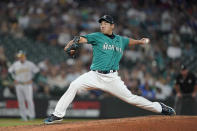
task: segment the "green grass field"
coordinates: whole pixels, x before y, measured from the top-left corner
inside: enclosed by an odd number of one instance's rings
[[[37,119],[29,121],[23,121],[18,118],[0,118],[0,127],[14,126],[21,125],[36,125],[43,124],[43,120],[45,119]],[[62,122],[69,122],[82,121],[86,121],[91,119],[66,119]]]

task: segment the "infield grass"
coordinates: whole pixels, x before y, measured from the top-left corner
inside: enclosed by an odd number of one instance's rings
[[[45,119],[37,119],[29,121],[22,121],[21,119],[17,118],[0,118],[0,127],[16,126],[21,125],[38,125],[43,124],[43,120]],[[64,119],[63,122],[70,122],[81,121],[85,121],[92,120],[94,119]]]

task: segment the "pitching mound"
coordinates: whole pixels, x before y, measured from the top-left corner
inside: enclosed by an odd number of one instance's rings
[[[175,116],[171,117],[167,116],[148,116],[146,117],[125,118],[120,119],[116,119],[98,120],[90,121],[78,122],[58,123],[60,124],[46,125],[42,124],[42,125],[27,126],[23,126],[7,127],[0,128],[0,130],[11,131],[197,131],[197,116]]]

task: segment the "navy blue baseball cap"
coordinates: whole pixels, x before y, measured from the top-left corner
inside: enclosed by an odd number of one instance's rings
[[[101,18],[99,18],[98,22],[101,23],[103,21],[105,21],[111,24],[114,24],[114,21],[112,16],[108,15],[106,15],[102,16]]]

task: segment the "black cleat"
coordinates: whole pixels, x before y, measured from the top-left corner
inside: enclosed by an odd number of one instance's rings
[[[160,104],[162,108],[162,112],[161,113],[165,115],[169,115],[172,116],[176,115],[176,113],[174,109],[160,102]]]
[[[63,120],[63,118],[58,117],[52,114],[50,116],[44,120],[45,125],[46,124],[50,124],[57,123]]]

